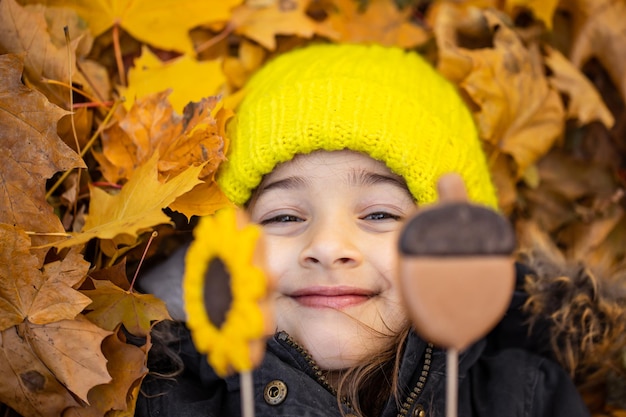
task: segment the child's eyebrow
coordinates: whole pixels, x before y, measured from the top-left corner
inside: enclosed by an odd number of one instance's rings
[[[405,182],[401,177],[393,175],[388,175],[376,173],[364,170],[356,171],[356,170],[351,173],[349,180],[349,184],[353,186],[372,185],[380,184],[380,183],[392,185],[400,188],[408,192],[408,188]]]
[[[258,194],[272,189],[295,189],[303,187],[307,185],[307,180],[303,177],[296,176],[292,176],[274,181],[271,181],[265,184],[261,184],[258,190]]]

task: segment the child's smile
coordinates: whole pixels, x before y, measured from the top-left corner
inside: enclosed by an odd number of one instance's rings
[[[414,202],[400,177],[393,175],[384,164],[365,155],[351,151],[321,152],[298,156],[277,168],[265,178],[250,205],[251,219],[263,226],[267,247],[267,266],[277,281],[276,316],[278,330],[284,330],[309,351],[321,367],[328,369],[340,369],[358,364],[390,341],[387,337],[395,334],[406,325],[407,321],[394,280],[397,266],[397,240],[403,221],[415,208]]]
[[[339,310],[344,309],[366,302],[377,293],[364,288],[337,285],[339,286],[315,286],[307,287],[289,294],[293,299],[304,307],[317,308],[331,308]]]

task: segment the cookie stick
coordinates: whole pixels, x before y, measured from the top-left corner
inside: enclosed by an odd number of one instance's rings
[[[462,179],[457,174],[449,174],[442,177],[438,183],[439,203],[420,210],[405,224],[399,240],[399,282],[410,317],[417,332],[428,341],[447,349],[447,371],[446,416],[453,417],[457,415],[458,377],[458,353],[483,336],[494,327],[504,314],[512,296],[515,278],[513,252],[515,245],[514,231],[508,221],[490,208],[469,203]]]

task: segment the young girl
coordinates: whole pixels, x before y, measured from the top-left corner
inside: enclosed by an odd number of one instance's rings
[[[216,180],[232,202],[247,209],[252,220],[263,227],[268,270],[276,279],[275,307],[276,333],[268,339],[264,362],[254,371],[256,416],[445,416],[445,351],[420,338],[411,328],[396,282],[398,237],[405,219],[419,206],[436,202],[436,183],[442,175],[452,172],[462,175],[470,200],[496,209],[497,199],[471,116],[453,87],[416,53],[372,45],[315,45],[287,53],[271,61],[250,80],[236,116],[228,126],[232,146]],[[522,349],[503,347],[508,342],[492,335],[460,353],[459,361],[459,416],[585,416],[589,414],[568,374],[555,362]],[[195,352],[186,329],[179,327],[175,347],[186,369],[174,380],[146,377],[137,406],[137,416],[239,416],[240,410],[239,377],[219,378],[209,367],[205,358]]]

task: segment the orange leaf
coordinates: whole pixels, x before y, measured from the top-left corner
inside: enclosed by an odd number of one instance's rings
[[[107,180],[113,183],[130,178],[136,168],[144,163],[157,152],[160,156],[159,165],[160,178],[164,179],[174,177],[192,165],[207,164],[200,178],[210,178],[223,158],[228,145],[221,127],[232,114],[218,111],[214,118],[213,113],[219,101],[216,97],[203,98],[200,102],[187,104],[183,116],[177,115],[167,99],[169,92],[163,92],[148,95],[137,101],[121,121],[113,125],[103,133],[103,153],[94,155],[102,167],[103,174]]]
[[[138,234],[160,224],[171,223],[170,218],[161,210],[167,207],[179,196],[190,190],[199,183],[198,176],[203,167],[190,167],[164,184],[158,181],[156,167],[159,154],[155,154],[146,164],[140,167],[117,195],[111,195],[99,188],[91,187],[91,202],[88,215],[86,219],[83,231],[79,233],[72,233],[70,238],[50,244],[58,248],[63,248],[83,244],[94,238],[111,239],[122,237],[125,243],[135,240]]]
[[[46,264],[43,270],[36,258],[29,252],[30,242],[25,234],[8,225],[0,224],[0,294],[0,330],[4,330],[27,319],[33,323],[44,324],[67,319],[73,319],[90,303],[89,299],[72,288],[85,278],[90,264],[84,260],[77,250],[71,250],[64,260]]]
[[[121,322],[129,332],[136,336],[148,336],[152,322],[170,319],[165,303],[151,294],[141,294],[124,290],[107,281],[94,281],[95,290],[88,290],[83,292],[94,301],[87,309],[92,310],[87,314],[87,318],[104,329],[114,330]]]
[[[310,38],[317,35],[333,39],[338,35],[332,30],[310,18],[306,12],[312,0],[282,0],[275,1],[268,5],[263,4],[257,7],[245,4],[233,9],[230,25],[234,27],[236,33],[243,35],[259,43],[267,49],[272,50],[276,49],[276,35],[294,35],[304,38]]]
[[[0,332],[0,374],[2,374],[2,383],[0,383],[0,402],[8,405],[23,416],[44,417],[59,417],[67,407],[80,405],[72,395],[57,379],[50,370],[34,353],[28,341],[19,334],[15,326]]]
[[[100,328],[79,316],[79,320],[65,320],[40,326],[26,322],[20,325],[20,330],[32,350],[46,367],[52,371],[58,380],[69,390],[86,402],[89,389],[100,384],[108,383],[111,379],[106,367],[106,360],[101,350],[102,340],[112,333]]]
[[[0,60],[0,124],[0,140],[4,149],[0,154],[0,163],[3,180],[0,184],[0,222],[19,226],[28,231],[41,232],[63,232],[64,230],[59,219],[47,203],[45,197],[46,180],[59,171],[85,166],[79,156],[60,140],[56,132],[57,121],[66,112],[52,104],[40,93],[26,88],[21,81],[23,66],[21,58],[15,55],[1,55]],[[33,241],[39,243],[50,241],[50,238],[36,237]],[[0,7],[8,3],[2,0]]]
[[[412,48],[423,44],[430,39],[430,34],[424,29],[410,22],[411,14],[411,8],[406,8],[400,11],[393,0],[370,0],[367,4],[366,9],[362,12],[360,2],[352,0],[334,0],[335,5],[326,21],[329,27],[340,34],[338,40],[342,42],[375,42],[385,45]]]
[[[569,99],[568,108],[568,116],[576,119],[582,124],[586,124],[596,120],[601,122],[609,129],[613,126],[615,121],[613,116],[606,106],[601,96],[591,82],[568,60],[559,51],[545,46],[547,54],[545,61],[552,71],[553,75],[549,79],[551,85],[556,89],[567,95]]]

